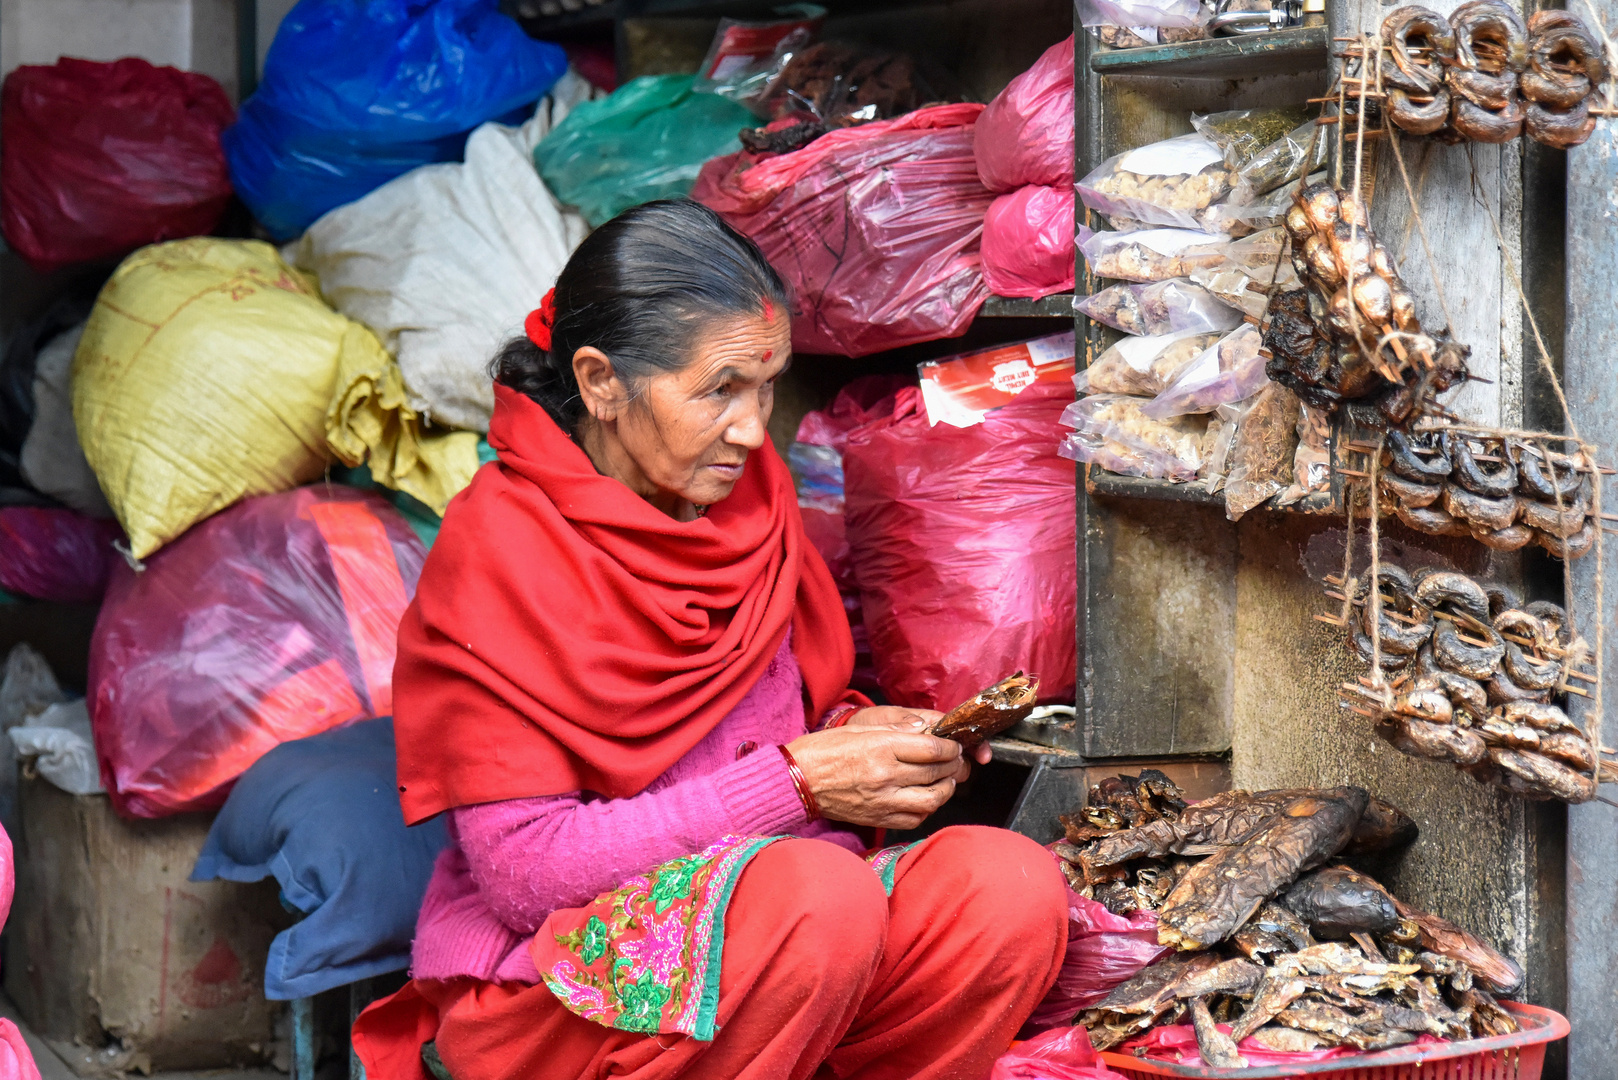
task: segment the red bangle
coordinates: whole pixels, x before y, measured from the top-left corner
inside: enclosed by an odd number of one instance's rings
[[[808,820],[813,821],[821,818],[821,812],[817,801],[800,767],[785,744],[777,744],[786,763],[794,787],[804,807]]]
[[[835,707],[827,713],[821,725],[819,730],[828,730],[845,725],[855,712],[859,711],[860,706],[852,704],[844,704]]]

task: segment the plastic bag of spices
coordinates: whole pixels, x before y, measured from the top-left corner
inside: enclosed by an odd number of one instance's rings
[[[1141,411],[1156,420],[1189,413],[1203,413],[1212,411],[1222,404],[1244,400],[1264,387],[1268,381],[1264,358],[1260,353],[1263,338],[1256,328],[1245,323],[1208,347],[1191,362],[1183,366],[1169,384]]]
[[[1147,284],[1119,284],[1075,301],[1075,309],[1096,321],[1132,335],[1172,334],[1187,331],[1209,332],[1232,329],[1242,321],[1241,314],[1202,287],[1182,278]]]
[[[1290,478],[1296,437],[1296,420],[1301,406],[1295,393],[1279,384],[1270,383],[1264,387],[1241,420],[1231,452],[1230,468],[1225,487],[1227,516],[1232,521],[1284,490]]]
[[[1291,505],[1310,495],[1327,490],[1330,485],[1330,429],[1328,413],[1303,403],[1296,426],[1298,444],[1293,459],[1292,485],[1275,497],[1275,506]]]
[[[1203,269],[1211,271],[1229,262],[1232,243],[1227,235],[1187,229],[1154,228],[1134,231],[1100,231],[1080,240],[1079,247],[1095,276],[1137,282],[1152,282],[1191,275],[1194,270]]]
[[[1195,0],[1079,0],[1078,9],[1081,23],[1105,45],[1112,48],[1127,48],[1199,39],[1207,36],[1206,25],[1212,14],[1211,10]]]
[[[1075,386],[1081,394],[1109,393],[1149,396],[1158,394],[1173,382],[1183,368],[1195,361],[1221,337],[1218,332],[1183,331],[1176,333],[1138,337],[1125,337],[1110,347],[1093,363],[1074,377]]]
[[[1062,457],[1095,464],[1118,474],[1188,481],[1196,478],[1211,449],[1211,432],[1208,416],[1197,414],[1158,420],[1145,416],[1140,409],[1150,399],[1116,394],[1090,395],[1066,407],[1059,422],[1074,429],[1057,450]]]
[[[1296,105],[1271,108],[1246,109],[1191,115],[1191,123],[1195,131],[1219,147],[1231,169],[1239,170],[1263,150],[1309,119],[1308,106]]]
[[[1209,208],[1229,194],[1235,177],[1219,147],[1202,135],[1194,134],[1163,140],[1108,159],[1077,183],[1078,194],[1088,208],[1109,216],[1121,216],[1142,223],[1189,229],[1206,229]]]

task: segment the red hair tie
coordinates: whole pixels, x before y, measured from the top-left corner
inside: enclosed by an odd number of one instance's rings
[[[554,287],[546,292],[539,307],[528,315],[525,320],[525,332],[530,341],[547,354],[551,349],[553,328],[555,319]]]

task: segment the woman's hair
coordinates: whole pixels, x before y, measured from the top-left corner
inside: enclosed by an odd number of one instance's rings
[[[489,367],[495,381],[523,393],[542,406],[565,432],[574,435],[584,411],[572,365],[574,352],[589,345],[608,355],[619,378],[633,389],[650,375],[678,370],[693,359],[693,345],[713,318],[762,313],[788,303],[786,287],[756,245],[703,205],[683,199],[651,202],[625,211],[590,234],[570,258],[555,284],[552,344],[546,353],[525,336],[510,340],[497,354]]]

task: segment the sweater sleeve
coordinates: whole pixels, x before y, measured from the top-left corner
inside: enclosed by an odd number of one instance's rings
[[[553,910],[582,905],[633,876],[669,860],[701,851],[725,835],[771,835],[804,825],[805,813],[783,758],[766,747],[712,773],[624,799],[585,798],[581,793],[510,800],[453,809],[454,826],[473,880],[490,910],[511,929],[524,935],[534,933]]]

